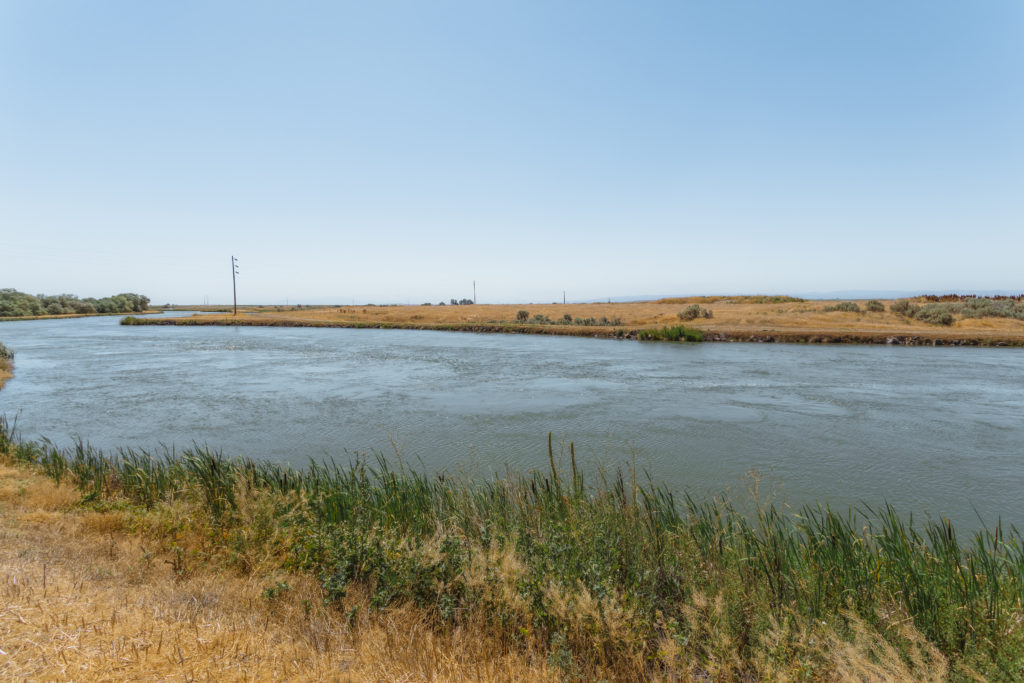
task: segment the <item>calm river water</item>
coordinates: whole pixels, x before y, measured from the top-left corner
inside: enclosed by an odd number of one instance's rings
[[[822,501],[835,507],[889,501],[918,517],[948,517],[967,528],[1002,519],[1024,529],[1024,350],[916,347],[725,344],[680,345],[592,339],[389,330],[197,327],[121,327],[116,317],[0,323],[0,340],[16,352],[15,376],[0,393],[0,412],[14,418],[24,437],[44,436],[66,444],[76,435],[98,447],[208,444],[230,454],[301,464],[330,454],[342,460],[358,452],[400,453],[406,463],[428,470],[486,475],[497,469],[547,467],[546,437],[550,430],[561,451],[571,439],[590,473],[632,462],[657,482],[702,496],[731,491],[742,499],[760,472],[760,492],[782,502]]]

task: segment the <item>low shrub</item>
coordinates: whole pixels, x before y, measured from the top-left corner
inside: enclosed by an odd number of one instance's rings
[[[934,325],[945,326],[952,325],[955,319],[947,304],[928,304],[917,310],[915,318],[919,321]]]
[[[713,312],[709,309],[703,308],[697,304],[692,304],[682,311],[678,312],[677,316],[680,320],[687,321],[693,320],[699,318],[703,318],[708,319],[713,317]]]
[[[12,351],[1,342],[0,343],[0,359],[5,360],[13,360],[14,356],[14,352]]]
[[[856,302],[848,301],[843,301],[833,305],[824,307],[824,312],[851,312],[858,313],[862,311]]]
[[[921,307],[917,304],[913,304],[910,300],[905,299],[901,299],[890,305],[890,311],[895,314],[899,315],[903,315],[907,317],[912,318],[916,316]]]
[[[880,301],[872,299],[865,303],[865,310],[868,312],[885,312],[885,307]]]
[[[1024,320],[1024,302],[1016,301],[1009,298],[1001,298],[999,299],[969,299],[960,306],[960,314],[962,318],[974,318],[991,317]]]
[[[525,310],[519,310],[516,315],[516,320],[521,323],[526,322],[529,318],[529,311]]]

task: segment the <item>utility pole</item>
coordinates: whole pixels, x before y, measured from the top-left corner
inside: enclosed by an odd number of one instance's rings
[[[231,256],[233,291],[234,311],[233,315],[237,316],[237,296],[236,275],[238,274],[238,270],[237,259],[233,255]]]
[[[475,304],[477,300],[476,289],[476,284],[474,279],[473,284],[473,303]]]
[[[563,305],[567,304],[566,303],[566,294],[564,290],[563,291]]]

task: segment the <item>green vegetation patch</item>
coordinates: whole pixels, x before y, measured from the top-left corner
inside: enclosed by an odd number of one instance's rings
[[[637,339],[641,341],[669,341],[676,342],[680,341],[691,342],[700,342],[704,341],[704,335],[702,331],[680,325],[678,326],[670,326],[641,330],[637,335]]]

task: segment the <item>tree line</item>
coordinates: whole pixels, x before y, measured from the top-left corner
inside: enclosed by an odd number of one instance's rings
[[[148,309],[150,299],[144,295],[133,293],[122,293],[98,299],[94,298],[80,298],[72,294],[49,295],[39,294],[35,296],[9,288],[0,289],[0,317],[23,317],[49,315],[121,313],[143,312]]]

